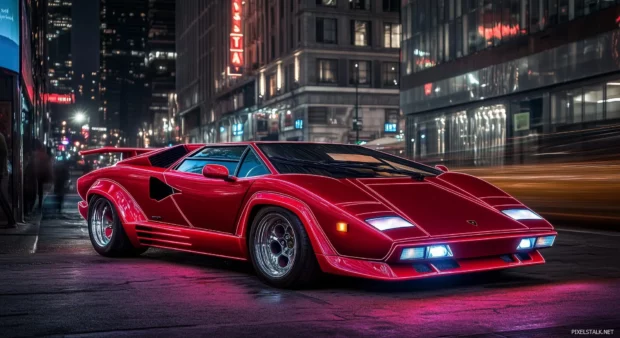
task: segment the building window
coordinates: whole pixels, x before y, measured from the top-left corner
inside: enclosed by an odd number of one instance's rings
[[[383,67],[382,72],[382,82],[385,87],[397,87],[399,83],[399,67],[398,63],[394,62],[395,63],[389,62],[391,63],[385,63],[381,66]]]
[[[337,83],[337,66],[338,60],[318,60],[319,82],[324,83]]]
[[[385,111],[385,115],[384,132],[389,133],[396,133],[398,130],[399,114],[399,110],[397,109],[386,109]]]
[[[353,9],[357,9],[370,10],[370,0],[349,0],[349,8]]]
[[[366,85],[370,83],[370,61],[350,61],[350,84],[356,85],[354,84]]]
[[[325,18],[317,18],[316,27],[316,34],[317,42],[334,44],[337,43],[337,19]]]
[[[356,46],[368,46],[370,43],[370,22],[366,21],[361,21],[353,20],[351,26],[351,36],[352,44]]]
[[[269,97],[274,97],[277,93],[277,78],[276,73],[272,73],[274,74],[269,75],[268,80],[268,93]]]
[[[401,25],[393,23],[386,23],[384,26],[384,48],[400,48],[401,32]]]
[[[327,124],[327,118],[328,114],[327,109],[326,107],[309,107],[308,110],[308,124],[311,125],[322,125]]]
[[[336,7],[337,7],[337,0],[316,0],[317,5],[323,6]]]
[[[401,0],[383,0],[383,11],[386,12],[399,12],[400,10]]]

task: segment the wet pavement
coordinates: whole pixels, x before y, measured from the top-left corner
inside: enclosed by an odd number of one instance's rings
[[[197,255],[152,249],[139,258],[111,259],[98,256],[91,247],[84,221],[79,217],[75,205],[79,198],[75,195],[68,195],[63,213],[53,210],[54,196],[47,197],[35,253],[0,253],[0,336],[199,336],[263,336],[274,337],[323,336],[430,337],[463,336],[518,337],[544,337],[571,336],[571,330],[594,330],[617,329],[614,334],[620,336],[620,262],[617,258],[620,233],[583,230],[561,231],[555,247],[543,253],[549,262],[545,265],[495,273],[487,273],[400,283],[383,283],[345,278],[325,278],[315,289],[299,291],[278,290],[258,282],[248,264]]]

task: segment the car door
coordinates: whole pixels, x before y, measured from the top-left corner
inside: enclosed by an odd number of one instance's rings
[[[252,176],[247,177],[247,170],[242,173],[246,176],[233,181],[207,178],[202,175],[202,168],[208,164],[219,164],[227,167],[231,175],[238,172],[240,162],[246,157],[248,153],[254,154],[249,146],[234,146],[208,146],[182,161],[178,166],[169,170],[165,173],[166,183],[176,190],[172,198],[190,226],[207,230],[231,233],[236,229],[236,220],[246,193],[251,185],[256,174],[262,171],[255,169],[248,173]]]

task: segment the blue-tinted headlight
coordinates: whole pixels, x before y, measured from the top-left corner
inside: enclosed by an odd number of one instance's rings
[[[540,248],[551,247],[554,243],[556,236],[554,235],[550,235],[552,236],[548,236],[538,237],[536,241],[535,246],[536,248]]]
[[[542,217],[528,209],[509,209],[505,210],[502,210],[502,214],[503,213],[508,216],[515,220],[538,220],[542,219]]]
[[[521,239],[517,248],[517,250],[523,250],[532,249],[534,248],[534,244],[536,240],[536,238],[523,238],[525,239]]]
[[[419,247],[415,248],[404,248],[401,254],[401,260],[406,260],[423,259],[425,256],[426,252],[426,248],[424,247]]]

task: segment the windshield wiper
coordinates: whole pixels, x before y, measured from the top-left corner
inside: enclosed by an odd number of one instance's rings
[[[340,169],[360,176],[361,173],[354,169],[367,169],[376,172],[382,172],[402,175],[411,177],[419,181],[423,181],[426,176],[420,173],[392,168],[382,168],[378,166],[387,166],[387,164],[379,163],[374,164],[362,162],[351,162],[329,161],[313,161],[298,159],[291,159],[275,156],[270,158],[270,160],[274,160],[278,162],[296,165],[303,165],[321,168],[327,170]]]
[[[322,169],[328,171],[333,171],[338,170],[338,171],[356,175],[357,176],[364,175],[364,174],[352,168],[343,167],[335,166],[330,163],[322,161],[313,161],[297,159],[289,159],[281,157],[275,156],[273,157],[269,157],[270,160],[286,164],[300,166],[305,166],[317,168]]]

